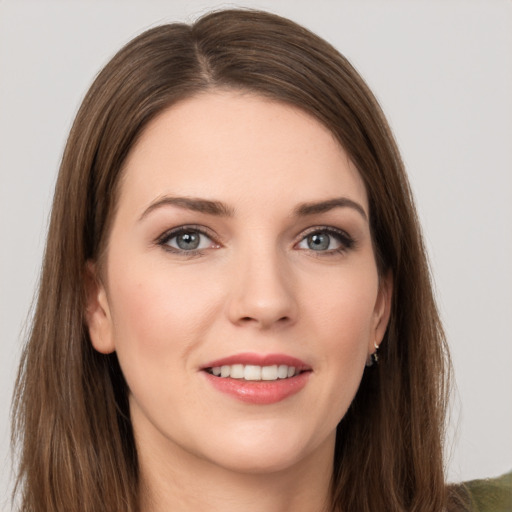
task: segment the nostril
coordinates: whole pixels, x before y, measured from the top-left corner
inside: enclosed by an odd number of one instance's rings
[[[249,325],[251,324],[258,325],[263,328],[271,327],[269,326],[274,325],[280,325],[284,326],[291,322],[291,316],[285,315],[275,319],[267,318],[257,318],[259,317],[244,316],[238,319],[239,325]]]
[[[297,312],[297,305],[294,298],[291,294],[285,293],[281,290],[278,294],[277,291],[261,285],[260,289],[252,290],[246,287],[241,291],[237,289],[228,302],[226,311],[230,321],[236,324],[246,326],[257,325],[261,328],[267,328],[273,325],[278,325],[283,327],[294,322]]]

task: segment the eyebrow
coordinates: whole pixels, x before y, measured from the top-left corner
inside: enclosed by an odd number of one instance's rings
[[[297,206],[294,211],[295,215],[300,217],[324,213],[339,207],[345,208],[346,207],[354,209],[367,221],[369,221],[367,215],[362,205],[346,197],[340,197],[317,202],[304,203]]]
[[[230,217],[234,214],[233,210],[221,202],[197,198],[183,197],[176,197],[164,196],[156,200],[149,205],[142,214],[139,219],[140,221],[154,210],[163,206],[175,206],[193,211],[217,216]]]
[[[201,213],[222,217],[230,217],[234,216],[234,210],[222,202],[198,198],[165,196],[157,199],[148,206],[139,218],[139,221],[143,219],[153,211],[163,206],[173,206]],[[340,197],[322,201],[303,203],[294,208],[293,212],[295,216],[302,217],[324,213],[336,208],[351,208],[358,212],[365,220],[368,220],[367,215],[363,207],[358,203],[346,197]]]

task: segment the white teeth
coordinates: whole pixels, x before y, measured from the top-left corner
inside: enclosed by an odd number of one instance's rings
[[[250,365],[246,365],[244,369],[244,373],[243,378],[246,380],[261,380],[261,370],[262,370],[260,366]]]
[[[288,366],[284,365],[280,365],[278,368],[278,378],[283,379],[288,377]]]
[[[242,379],[250,381],[271,381],[293,377],[301,372],[294,367],[285,365],[275,365],[267,366],[249,365],[235,364],[233,365],[224,365],[210,368],[210,372],[215,376],[224,378],[229,377],[236,379]]]
[[[261,376],[262,380],[277,380],[278,376],[278,372],[277,365],[272,365],[274,366],[268,366],[262,367]]]
[[[241,364],[236,364],[231,366],[231,368],[230,377],[239,379],[240,378],[244,378],[244,366]]]

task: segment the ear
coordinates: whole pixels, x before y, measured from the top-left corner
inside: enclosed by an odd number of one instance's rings
[[[389,321],[392,303],[393,283],[393,276],[390,270],[379,278],[379,289],[374,311],[373,328],[373,335],[370,336],[369,345],[369,354],[375,353],[375,345],[379,346],[385,334]]]
[[[100,281],[96,265],[89,260],[86,265],[85,278],[86,300],[85,320],[88,327],[89,335],[93,346],[99,353],[108,354],[114,352],[115,348],[113,332],[113,326],[106,291],[104,286]]]

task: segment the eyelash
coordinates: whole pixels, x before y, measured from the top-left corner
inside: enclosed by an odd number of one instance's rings
[[[156,243],[168,252],[191,258],[204,255],[205,249],[197,249],[185,250],[170,246],[169,243],[172,239],[182,234],[198,234],[211,240],[213,247],[206,248],[218,248],[222,245],[217,242],[213,233],[201,226],[193,225],[187,225],[169,230],[165,232],[157,238]],[[321,234],[325,234],[335,239],[340,244],[339,248],[317,251],[310,249],[304,249],[311,253],[314,257],[318,257],[338,255],[346,252],[354,248],[355,244],[355,240],[344,231],[333,227],[323,226],[316,226],[301,234],[300,240],[294,244],[294,248],[305,241],[311,236]]]
[[[156,241],[157,245],[161,246],[165,250],[171,253],[185,256],[186,257],[191,257],[200,256],[204,254],[205,249],[198,249],[184,250],[170,246],[169,243],[172,239],[182,234],[198,234],[206,237],[211,240],[212,244],[217,247],[220,247],[220,245],[210,231],[201,226],[191,225],[185,225],[167,231],[160,235]]]
[[[355,247],[355,241],[349,234],[342,230],[329,226],[316,226],[316,227],[309,229],[306,233],[301,235],[301,239],[296,245],[306,241],[309,236],[320,234],[325,234],[334,239],[340,244],[340,247],[333,249],[318,251],[311,249],[307,250],[315,257],[324,257],[335,256],[347,252]]]

